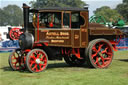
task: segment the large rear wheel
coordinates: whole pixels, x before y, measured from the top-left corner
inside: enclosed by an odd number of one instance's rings
[[[64,56],[64,59],[66,63],[69,64],[70,66],[80,66],[83,65],[85,63],[85,56],[83,55],[83,57],[82,58],[80,53],[79,50],[80,51],[80,49],[77,50],[74,50],[73,48],[71,51],[69,51],[69,53],[67,55]],[[78,54],[80,58],[77,57]],[[72,51],[73,49],[74,51]],[[76,51],[74,52],[74,51]]]
[[[111,43],[107,40],[105,39],[96,39],[92,41],[91,41],[86,51],[86,53],[87,57],[86,55],[88,65],[91,67],[98,68],[106,68],[111,64],[113,57],[113,51]]]

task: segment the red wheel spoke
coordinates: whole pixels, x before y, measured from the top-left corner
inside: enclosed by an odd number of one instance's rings
[[[33,52],[32,56],[29,56],[35,60],[36,58]]]
[[[31,53],[33,54],[31,55],[35,57],[35,53]]]
[[[99,60],[98,56],[97,58],[96,56],[96,60],[94,64],[97,64]]]
[[[31,56],[31,58],[35,60],[36,59],[35,56]]]
[[[38,68],[36,63],[35,66],[36,71],[38,71]]]
[[[93,46],[92,50],[96,52],[97,52],[97,50],[95,46]]]
[[[36,68],[36,72],[38,72],[39,71],[37,67]]]
[[[43,55],[40,60],[40,61],[44,61],[44,59],[45,55]]]
[[[46,63],[42,64],[39,64],[39,66],[46,66]]]
[[[92,59],[93,58],[97,55],[97,51],[96,53],[92,55]]]
[[[31,63],[35,63],[35,61],[31,60],[30,63],[31,65]]]
[[[32,53],[36,55],[36,58],[40,58],[39,57],[40,52],[38,51],[34,51],[36,52]]]
[[[105,50],[100,53],[104,54],[102,53],[107,53],[107,51],[108,47],[106,48],[105,49]]]
[[[46,63],[44,64],[39,64],[40,70],[41,70],[48,64]]]
[[[98,61],[97,64],[100,68],[101,66],[99,62]]]
[[[45,65],[46,67],[46,64],[39,64],[40,70],[42,70]]]
[[[33,71],[36,67],[37,69],[37,64],[35,64],[35,65],[32,69]]]
[[[43,65],[39,64],[40,70],[42,67],[41,66]]]
[[[47,60],[42,60],[45,62],[47,62]]]
[[[30,66],[31,68],[34,63],[35,65],[35,62],[33,61],[31,61]]]
[[[98,48],[97,52],[99,52],[104,44],[100,44]]]
[[[102,56],[100,56],[103,61],[104,59],[104,57]]]
[[[16,61],[17,62],[13,62],[14,66],[15,68],[18,62]]]
[[[40,52],[38,55],[37,53],[37,58],[39,58],[41,54]]]
[[[100,55],[102,62],[103,66],[104,64],[104,58],[101,56]]]
[[[110,52],[105,53],[108,55],[112,55],[112,53]]]

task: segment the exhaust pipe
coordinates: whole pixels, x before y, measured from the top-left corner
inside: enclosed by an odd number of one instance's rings
[[[28,32],[29,26],[29,8],[31,8],[24,3],[23,4],[23,10],[24,22],[24,32]]]

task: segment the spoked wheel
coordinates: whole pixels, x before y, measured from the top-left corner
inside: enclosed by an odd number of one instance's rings
[[[46,69],[47,67],[48,61],[48,57],[46,53],[44,53],[46,52],[40,49],[34,49],[32,50],[27,54],[26,61],[26,65],[29,71],[32,72],[40,72]]]
[[[85,57],[82,57],[82,59],[77,58],[77,56],[71,51],[71,52],[67,54],[69,55],[64,56],[64,58],[65,62],[71,66],[80,66],[84,64],[85,62]]]
[[[87,61],[90,67],[101,68],[106,68],[111,64],[113,57],[113,51],[112,46],[110,42],[104,39],[97,39],[92,41],[91,41],[87,50],[86,49],[87,53],[86,51],[87,58],[86,56],[87,60]]]
[[[20,30],[20,28],[12,28],[9,33],[10,38],[13,40],[18,40],[19,38],[19,37],[22,33]]]
[[[12,69],[12,70],[16,71],[17,70],[24,70],[25,69],[24,58],[22,55],[22,53],[20,49],[17,49],[11,53],[9,57],[9,64]]]

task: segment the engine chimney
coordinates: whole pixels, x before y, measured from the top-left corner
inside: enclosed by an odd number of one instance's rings
[[[29,8],[31,7],[27,6],[24,2],[23,5],[23,10],[24,22],[24,32],[28,32],[28,29],[29,25],[28,27],[29,23]]]

